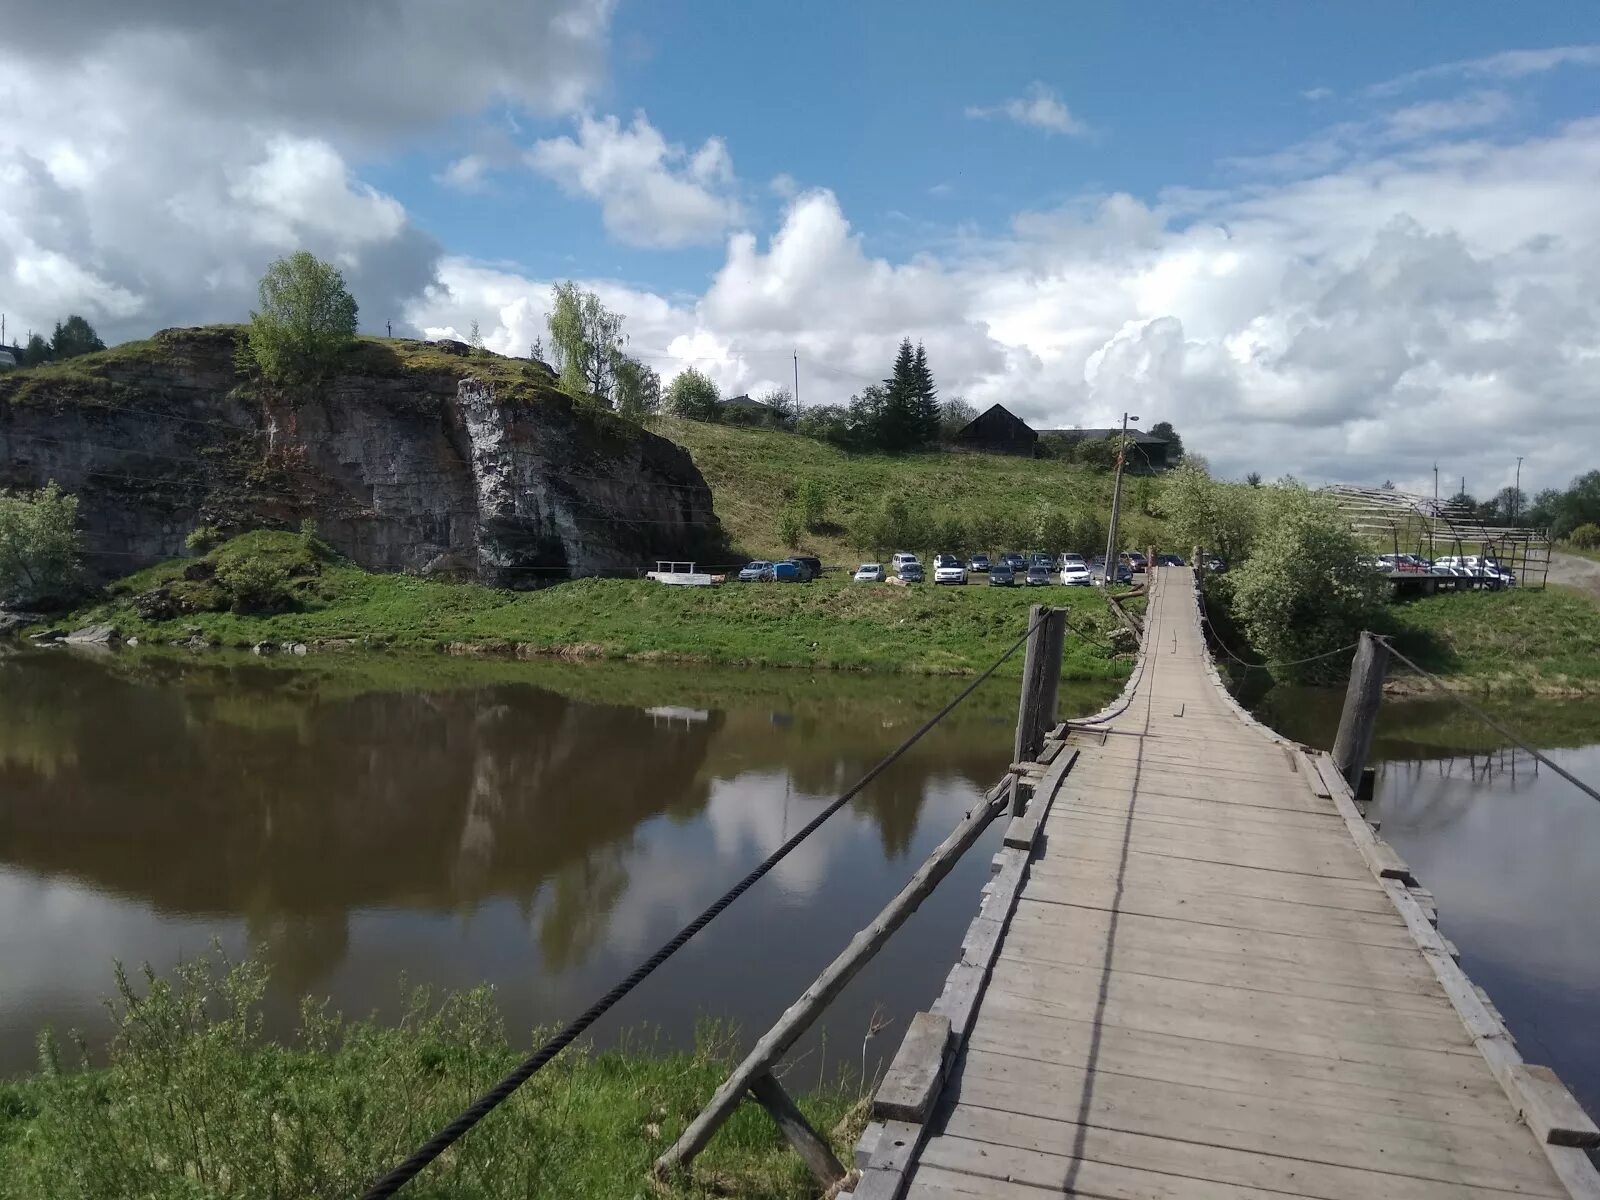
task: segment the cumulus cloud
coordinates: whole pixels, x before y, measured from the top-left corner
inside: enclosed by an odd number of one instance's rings
[[[712,136],[694,151],[669,143],[640,111],[626,127],[614,116],[580,116],[576,138],[564,136],[537,142],[528,153],[528,163],[570,193],[599,201],[606,229],[621,241],[638,246],[675,247],[715,240],[741,217],[741,208],[733,193],[734,177],[731,158],[722,139]]]
[[[972,119],[1005,118],[1021,125],[1042,130],[1047,133],[1083,137],[1091,132],[1089,126],[1074,115],[1056,93],[1044,83],[1035,81],[1028,86],[1023,95],[994,106],[968,106],[965,114]]]

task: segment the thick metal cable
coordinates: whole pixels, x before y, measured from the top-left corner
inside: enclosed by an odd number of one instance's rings
[[[905,753],[984,682],[1022,646],[1047,617],[1049,609],[992,664],[853,785],[584,1012],[546,1042],[399,1165],[373,1184],[363,1195],[363,1200],[387,1200],[557,1055],[769,871]]]
[[[1418,665],[1396,649],[1387,638],[1380,638],[1390,654],[1409,667],[1480,720],[1592,798],[1600,801],[1600,791],[1581,780],[1560,766],[1509,729],[1495,720],[1481,709],[1447,686],[1441,680]]]

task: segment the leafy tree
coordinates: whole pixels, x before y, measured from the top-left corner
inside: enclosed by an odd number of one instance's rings
[[[272,262],[259,285],[260,310],[252,312],[248,340],[248,352],[264,376],[274,379],[304,381],[319,378],[333,366],[341,352],[353,342],[357,326],[358,307],[338,269],[303,250]]]
[[[1248,488],[1221,483],[1210,478],[1196,463],[1196,456],[1191,456],[1167,477],[1166,505],[1171,531],[1180,547],[1199,546],[1220,554],[1231,562],[1241,561],[1249,555],[1260,512],[1260,498],[1269,490]]]
[[[778,522],[779,537],[784,546],[792,550],[798,548],[804,529],[804,519],[796,506],[787,506],[780,512]]]
[[[638,420],[657,411],[661,402],[661,385],[658,373],[652,368],[631,357],[624,356],[616,366],[616,407],[620,414],[633,420]]]
[[[236,613],[262,613],[278,611],[291,607],[292,601],[288,588],[289,573],[286,567],[264,555],[242,555],[219,566],[216,572],[217,581],[231,594],[231,610]]]
[[[1169,445],[1167,460],[1169,464],[1175,465],[1182,460],[1184,453],[1182,440],[1169,421],[1161,421],[1153,425],[1149,431],[1152,436],[1164,439]]]
[[[1477,499],[1463,489],[1449,498],[1447,504],[1453,508],[1466,512],[1476,513],[1479,507]]]
[[[854,445],[854,428],[850,409],[839,405],[823,405],[810,407],[800,418],[796,425],[796,431],[802,435],[843,447]]]
[[[720,393],[714,381],[694,367],[688,367],[673,379],[667,390],[666,408],[672,415],[702,421],[713,422],[719,419],[721,411]]]
[[[777,424],[782,428],[791,429],[795,426],[799,415],[797,403],[792,393],[786,388],[778,387],[766,391],[754,398],[772,410]]]
[[[588,394],[608,403],[612,400],[618,369],[623,357],[622,315],[606,308],[595,293],[583,290],[571,281],[554,285],[552,296],[552,310],[547,316],[552,364],[559,374],[562,388],[573,395]]]
[[[820,481],[814,478],[807,478],[800,481],[796,491],[795,501],[806,529],[815,531],[826,521],[827,498],[826,490]]]
[[[21,366],[37,366],[46,364],[52,360],[52,353],[48,342],[40,334],[31,334],[25,347],[18,361]]]
[[[72,314],[63,322],[57,322],[50,343],[51,357],[58,361],[102,350],[106,348],[91,324],[82,315]]]
[[[958,396],[945,401],[940,407],[940,436],[943,441],[950,442],[978,415],[975,407],[963,398]]]
[[[889,389],[886,385],[874,384],[868,386],[851,398],[848,406],[851,444],[865,448],[883,447],[883,431],[887,422],[890,403]]]
[[[1286,664],[1347,646],[1381,617],[1384,603],[1383,577],[1362,562],[1365,549],[1329,499],[1296,485],[1265,490],[1267,510],[1245,562],[1230,572],[1231,611],[1252,645],[1270,661]],[[1286,668],[1282,673],[1295,678],[1328,677],[1348,667],[1342,656]]]
[[[1245,482],[1252,488],[1261,488],[1263,480],[1261,474],[1257,471],[1252,471],[1246,477]]]
[[[1073,451],[1073,459],[1097,470],[1110,471],[1115,468],[1118,452],[1122,442],[1121,431],[1108,434],[1102,438],[1089,438],[1077,439]]]
[[[79,556],[79,538],[76,530],[77,498],[63,492],[53,481],[37,492],[0,493],[0,599],[28,604],[64,598],[75,582]]]
[[[1600,524],[1586,523],[1573,528],[1568,539],[1574,547],[1581,549],[1593,549],[1600,548]]]
[[[1494,516],[1503,523],[1512,524],[1519,520],[1527,507],[1526,496],[1519,488],[1508,486],[1498,492],[1493,502]]]

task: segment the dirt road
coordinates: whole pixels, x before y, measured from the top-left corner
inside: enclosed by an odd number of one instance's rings
[[[1549,582],[1562,584],[1580,589],[1600,602],[1600,562],[1565,553],[1553,552],[1550,560]]]

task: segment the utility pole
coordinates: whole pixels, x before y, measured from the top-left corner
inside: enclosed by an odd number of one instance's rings
[[[1115,548],[1117,539],[1117,528],[1120,512],[1120,483],[1125,458],[1127,431],[1130,415],[1125,411],[1122,422],[1122,431],[1115,468],[1113,494],[1103,577],[1103,584],[1109,589],[1115,577],[1118,559]],[[1138,416],[1133,416],[1131,420],[1138,420]]]
[[[1511,523],[1515,525],[1520,507],[1521,496],[1520,491],[1520,468],[1524,456],[1518,456],[1516,460],[1516,481],[1513,489]]]
[[[797,417],[802,411],[800,405],[800,397],[798,381],[798,355],[797,350],[793,352],[794,366],[794,393]]]

